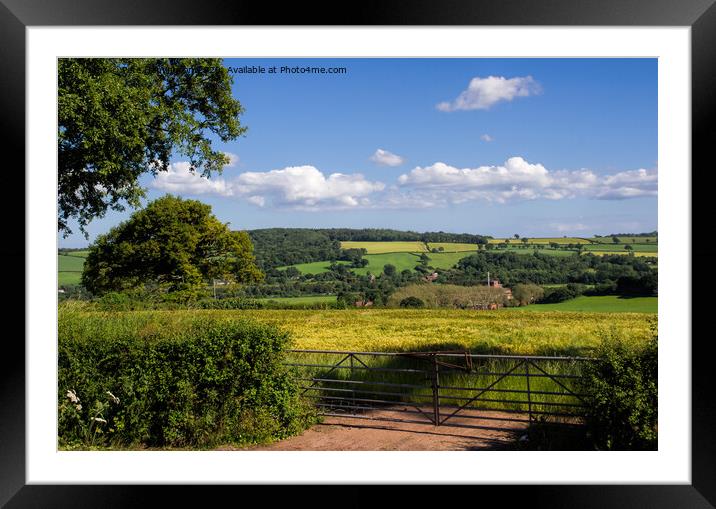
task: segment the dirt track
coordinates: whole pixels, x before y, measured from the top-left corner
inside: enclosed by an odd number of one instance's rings
[[[310,451],[417,451],[435,450],[452,451],[508,448],[519,438],[526,427],[526,423],[497,420],[499,418],[524,418],[524,416],[497,412],[477,412],[463,411],[438,427],[428,422],[427,418],[410,416],[411,420],[424,420],[426,423],[397,423],[386,421],[344,417],[326,417],[323,423],[315,426],[300,435],[265,446],[254,447],[249,450]],[[385,410],[371,412],[370,417],[407,419],[404,412]],[[472,427],[461,427],[457,425],[467,425]]]

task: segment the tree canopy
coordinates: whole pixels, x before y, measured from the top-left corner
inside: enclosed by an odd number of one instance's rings
[[[209,279],[218,278],[242,283],[257,282],[263,279],[263,275],[255,264],[251,240],[246,232],[232,231],[211,214],[211,207],[196,200],[186,200],[169,195],[149,203],[146,207],[134,213],[129,219],[98,238],[90,247],[82,276],[82,285],[93,293],[102,294],[111,291],[120,291],[150,285],[169,291],[196,289]]]
[[[138,177],[146,172],[166,171],[173,153],[188,157],[191,172],[199,170],[204,177],[222,169],[229,161],[226,154],[213,149],[208,135],[212,133],[224,142],[237,138],[247,130],[238,121],[243,108],[231,93],[232,78],[220,59],[191,58],[187,59],[135,59],[93,58],[63,59],[58,60],[58,230],[66,236],[72,232],[68,225],[69,219],[76,219],[82,232],[86,234],[85,226],[95,217],[102,217],[108,209],[124,210],[125,204],[138,208],[145,192],[138,182]]]

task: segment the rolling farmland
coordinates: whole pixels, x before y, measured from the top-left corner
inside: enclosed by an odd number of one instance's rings
[[[418,262],[418,256],[425,252],[430,258],[428,265],[444,270],[452,267],[461,259],[477,251],[477,245],[464,243],[428,243],[428,247],[423,242],[341,242],[342,248],[365,248],[369,253],[363,257],[369,262],[367,266],[360,268],[351,268],[354,273],[364,275],[368,273],[377,274],[381,273],[385,264],[393,264],[399,272],[406,269],[412,270]],[[576,255],[576,251],[571,249],[534,248],[534,244],[544,246],[552,242],[563,244],[579,244],[583,246],[584,251],[598,256],[615,254],[626,255],[630,254],[622,244],[590,244],[588,240],[577,238],[537,238],[529,240],[531,245],[524,247],[520,241],[513,240],[508,247],[495,252],[507,251],[527,255],[537,252],[545,255],[563,257]],[[303,274],[318,274],[330,270],[330,261],[324,261],[292,265]],[[634,256],[647,257],[658,257],[658,244],[640,244],[632,246]],[[432,249],[442,247],[444,251],[437,253],[426,252],[428,248]],[[490,243],[501,242],[501,239],[491,239]],[[283,271],[289,266],[277,267]],[[338,264],[349,264],[339,260]]]
[[[618,238],[619,244],[658,244],[658,237],[654,236],[642,236],[644,237],[636,236],[632,237],[628,236],[621,236],[616,238]],[[602,244],[613,244],[613,239],[610,235],[609,237],[598,237],[590,239],[594,242]]]
[[[365,255],[364,258],[369,261],[367,266],[360,268],[352,268],[351,270],[357,274],[365,275],[366,273],[379,274],[383,271],[383,267],[387,264],[391,264],[395,266],[397,271],[408,270],[413,270],[419,261],[419,253],[392,253]],[[452,267],[461,259],[473,253],[470,252],[444,252],[440,253],[427,253],[430,259],[428,264],[438,269],[448,269]],[[330,261],[292,265],[303,274],[318,274],[328,271],[330,267]],[[348,262],[338,261],[339,264],[348,264]],[[281,271],[288,267],[279,267]]]
[[[58,254],[58,285],[75,285],[80,283],[85,258],[87,255],[88,251],[76,251],[69,254]]]
[[[341,241],[341,248],[346,249],[366,249],[368,254],[377,254],[402,252],[413,253],[419,253],[429,251],[424,243],[419,241],[399,242],[374,242],[352,241]]]
[[[630,245],[635,253],[640,252],[654,253],[658,252],[658,244],[591,244],[584,246],[584,249],[588,251],[613,252],[620,252],[625,251],[625,245]]]
[[[478,248],[478,244],[458,243],[449,243],[445,242],[439,243],[429,242],[428,246],[430,250],[443,248],[444,252],[476,252]]]
[[[548,244],[552,242],[560,244],[589,244],[590,240],[584,238],[572,237],[557,237],[555,238],[528,238],[528,242],[531,244]],[[489,243],[497,244],[502,243],[508,240],[510,244],[521,244],[523,240],[512,238],[496,238],[489,240]]]

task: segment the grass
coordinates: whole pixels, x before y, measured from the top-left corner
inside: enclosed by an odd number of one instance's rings
[[[595,245],[591,245],[585,246],[584,250],[591,251],[613,251],[626,252],[625,247],[626,244],[603,244]],[[658,244],[630,244],[635,252],[645,252],[656,253],[658,250]]]
[[[626,251],[588,251],[592,254],[597,256],[612,255],[626,255],[630,254]],[[635,251],[632,255],[639,257],[658,257],[658,252],[643,252]]]
[[[58,255],[58,271],[63,272],[82,272],[85,260],[84,257],[71,256],[63,255]]]
[[[553,242],[560,244],[589,244],[590,240],[582,238],[572,237],[541,238],[537,238],[527,237],[530,244],[546,244]],[[498,239],[490,239],[489,243],[501,243],[508,239],[511,244],[520,244],[522,243],[521,239],[509,238],[507,239],[502,238]]]
[[[293,265],[290,267],[293,267],[300,271],[303,274],[318,274],[326,272],[330,270],[331,261],[320,261],[318,262],[313,262]],[[284,270],[290,266],[282,266],[276,268],[280,270]],[[339,261],[338,264],[348,265],[350,262]]]
[[[426,252],[427,250],[425,243],[419,241],[397,242],[375,242],[353,241],[341,241],[341,248],[345,249],[354,248],[362,248],[366,249],[368,254],[378,254],[403,252],[410,253],[416,253]]]
[[[64,251],[59,254],[63,254],[62,255],[78,257],[85,258],[88,256],[89,252],[88,248],[87,250],[69,251]]]
[[[393,264],[398,272],[405,270],[413,270],[419,261],[419,253],[399,253],[389,253],[369,255],[363,257],[368,261],[368,265],[364,267],[350,269],[357,274],[364,275],[370,272],[372,274],[380,274],[386,264]],[[430,260],[428,264],[438,269],[447,269],[453,267],[460,259],[470,255],[470,252],[445,252],[441,253],[428,253]],[[324,261],[301,264],[292,266],[304,274],[317,274],[329,271],[330,261]],[[280,271],[288,267],[279,267]],[[339,262],[338,263],[346,264],[349,262]]]
[[[365,267],[351,269],[357,274],[365,275],[369,272],[376,275],[382,273],[383,269],[386,264],[391,264],[396,267],[397,273],[407,269],[412,271],[419,262],[419,255],[414,253],[386,253],[384,254],[376,254],[363,256],[369,263]]]
[[[312,377],[327,380],[311,386],[306,392],[325,411],[356,413],[356,407],[379,406],[382,401],[402,401],[416,403],[431,415],[432,392],[430,383],[432,366],[431,360],[411,357],[392,357],[369,355],[356,356],[353,363],[343,362],[338,368],[324,367],[337,365],[346,356],[333,354],[301,353],[289,353],[289,362],[305,365],[294,368],[304,380]],[[443,419],[456,410],[458,405],[466,404],[473,408],[527,412],[529,403],[524,392],[527,388],[524,367],[518,367],[512,375],[499,379],[498,373],[505,373],[516,366],[519,361],[508,359],[473,359],[472,370],[457,369],[458,365],[465,366],[465,358],[443,357],[438,359],[456,365],[456,367],[440,366],[440,408]],[[530,378],[531,406],[532,412],[570,412],[577,400],[551,379],[534,375]],[[551,374],[577,374],[582,364],[571,361],[537,361],[542,369]],[[398,410],[404,413],[401,418],[424,420],[426,416],[409,404]],[[479,401],[469,401],[477,392],[477,388],[489,388],[489,392],[485,390]],[[570,386],[574,380],[562,378],[559,382]],[[457,388],[474,388],[474,391],[466,392]],[[540,391],[560,394],[540,395]],[[518,414],[510,418],[522,419]],[[395,372],[396,369],[413,371]]]
[[[519,254],[532,255],[535,251],[545,255],[562,257],[566,257],[575,255],[576,251],[572,250],[562,249],[555,249],[547,248],[541,249],[527,248],[523,248],[511,245],[506,248],[494,249],[490,252],[503,252],[507,251]]]
[[[522,310],[528,310],[532,312],[550,312],[561,311],[591,313],[657,313],[658,309],[658,297],[631,297],[631,298],[616,296],[581,296],[564,302],[553,304],[535,304],[515,309]]]
[[[658,237],[636,237],[622,236],[618,238],[620,244],[658,244]],[[607,237],[602,237],[589,239],[595,242],[602,244],[612,244],[613,240],[611,236]]]
[[[436,243],[430,242],[428,246],[430,250],[435,249],[443,248],[445,252],[451,253],[452,252],[461,252],[468,251],[477,252],[477,244],[461,243]]]
[[[332,295],[318,295],[316,296],[310,296],[288,297],[280,297],[260,298],[255,300],[262,301],[274,301],[282,303],[293,304],[310,304],[320,302],[336,302],[336,296]]]
[[[73,285],[79,285],[81,282],[81,272],[58,272],[58,286]]]
[[[58,255],[58,285],[75,285],[80,283],[85,257],[83,256],[74,256],[74,252],[73,255]]]
[[[384,264],[393,264],[399,272],[406,269],[413,270],[418,263],[418,256],[422,253],[396,252],[378,254],[370,254],[363,256],[369,263],[366,267],[350,269],[357,274],[364,275],[368,273],[379,274],[383,271]],[[430,259],[428,265],[444,270],[454,267],[460,259],[472,255],[472,251],[463,251],[449,252],[426,253]],[[493,253],[509,251],[517,254],[530,255],[536,252],[550,256],[566,257],[575,255],[577,251],[562,249],[541,249],[523,248],[515,246],[510,246],[504,249],[495,249],[488,251]],[[292,265],[303,274],[317,274],[329,271],[330,260]],[[628,251],[623,250],[601,250],[597,251],[592,249],[600,249],[600,246],[590,246],[586,251],[597,256],[617,254],[628,255]],[[635,249],[634,256],[658,257],[657,253],[650,250],[651,246],[647,246],[647,250],[641,251]],[[287,266],[277,268],[283,271]],[[339,262],[339,264],[348,264],[348,262]]]

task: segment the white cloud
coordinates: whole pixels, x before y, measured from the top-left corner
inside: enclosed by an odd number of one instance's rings
[[[500,203],[517,200],[547,199],[552,200],[580,197],[604,199],[620,199],[657,195],[657,175],[655,171],[641,169],[604,176],[600,176],[589,170],[563,171],[550,171],[540,164],[533,164],[520,157],[511,157],[503,165],[472,168],[458,168],[439,162],[427,167],[417,167],[397,179],[401,188],[410,190],[410,195],[419,190],[430,203],[460,203],[479,200]]]
[[[393,167],[398,166],[404,163],[405,159],[402,157],[385,150],[379,148],[370,158],[370,160],[380,165]]]
[[[483,134],[480,138],[481,140],[486,142],[490,142],[494,141],[494,138],[488,134]]]
[[[510,101],[517,97],[525,97],[541,93],[541,86],[531,76],[510,78],[498,76],[489,76],[486,78],[476,77],[471,80],[467,88],[454,101],[442,102],[435,106],[440,111],[448,112],[462,110],[488,109],[495,104],[502,101]]]
[[[306,165],[262,172],[247,172],[240,175],[234,180],[232,188],[237,195],[247,196],[252,203],[262,206],[269,204],[303,209],[324,208],[350,208],[369,205],[371,202],[369,197],[374,193],[382,191],[385,187],[384,183],[367,181],[361,174],[350,174],[334,173],[326,176],[315,167]]]
[[[561,233],[568,232],[576,232],[588,230],[591,228],[583,223],[552,223],[548,226]]]
[[[194,195],[205,195],[232,196],[233,192],[230,185],[224,178],[219,177],[209,178],[203,177],[198,173],[190,171],[190,162],[176,162],[168,165],[167,171],[162,171],[158,172],[151,187],[171,193]]]
[[[605,178],[604,183],[604,187],[597,193],[596,197],[600,199],[625,199],[646,196],[656,196],[658,184],[657,174],[655,170],[651,171],[643,169],[625,171]]]
[[[388,187],[382,182],[367,180],[362,174],[324,173],[310,165],[288,167],[264,172],[244,172],[233,178],[217,177],[208,179],[190,171],[188,161],[169,164],[168,171],[158,173],[151,187],[175,194],[198,195],[209,195],[242,199],[260,207],[272,206],[304,210],[318,210],[376,208],[429,208],[478,201],[498,203],[537,199],[558,200],[577,197],[608,200],[619,200],[657,195],[658,181],[657,171],[642,169],[625,171],[607,175],[599,175],[588,169],[550,171],[541,164],[528,162],[523,157],[511,157],[501,165],[459,168],[440,162],[424,167],[417,167],[398,177],[396,185]]]
[[[225,154],[229,159],[229,163],[224,167],[233,167],[237,164],[239,160],[239,156],[233,153],[228,152],[224,152],[224,156]]]

